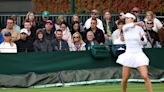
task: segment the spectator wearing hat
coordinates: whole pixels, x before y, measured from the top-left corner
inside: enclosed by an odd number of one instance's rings
[[[97,21],[97,26],[96,24],[97,28],[98,28],[102,30],[104,34],[104,29],[102,21],[98,18],[98,11],[95,9],[91,11],[91,17],[88,19],[86,21],[84,25],[84,27],[86,30],[90,28],[91,26],[91,21],[92,19],[96,19]]]
[[[39,23],[39,28],[44,28],[47,20],[49,20],[49,12],[47,11],[43,11],[42,13],[42,17]]]
[[[53,51],[69,51],[69,47],[67,41],[62,39],[63,35],[62,31],[63,33],[63,31],[59,29],[54,32],[55,34],[55,39],[52,40],[51,44],[53,48]]]
[[[35,51],[33,49],[33,45],[30,39],[28,39],[28,30],[24,28],[22,29],[21,30],[20,35],[20,39],[19,40],[14,43],[16,43],[18,52],[30,52]]]
[[[51,43],[52,39],[54,39],[54,32],[55,30],[53,28],[53,22],[51,20],[47,20],[45,26],[46,27],[42,29],[44,34],[45,39],[49,40]]]
[[[12,41],[16,41],[20,39],[20,36],[19,31],[18,33],[14,27],[14,22],[13,18],[8,18],[7,20],[7,24],[6,28],[2,29],[2,31],[1,31],[4,36],[4,33],[9,32],[11,33],[11,37]]]
[[[9,32],[5,32],[4,35],[4,40],[0,45],[0,53],[17,53],[17,47],[15,43],[13,42],[12,41],[11,33]]]
[[[36,52],[51,52],[52,51],[51,42],[48,40],[44,38],[44,35],[42,29],[38,29],[36,32],[36,39],[33,44],[34,50]]]

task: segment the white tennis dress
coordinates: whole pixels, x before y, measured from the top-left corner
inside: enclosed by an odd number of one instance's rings
[[[144,29],[143,31],[142,27],[135,25],[133,24],[135,23],[128,23],[130,24],[125,24],[123,27],[124,37],[125,39],[126,49],[125,53],[124,53],[120,55],[119,56],[116,62],[124,66],[135,68],[139,67],[140,66],[148,65],[149,64],[149,60],[147,56],[144,54],[142,50],[143,44],[147,43],[147,40],[145,36],[144,35],[144,39],[145,40],[141,41],[141,35],[139,34],[144,34]]]

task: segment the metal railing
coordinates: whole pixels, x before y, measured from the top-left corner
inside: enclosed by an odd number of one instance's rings
[[[0,25],[6,25],[6,22],[7,18],[11,17],[11,15],[9,14],[1,14],[0,17]],[[16,15],[17,17],[17,23],[18,25],[22,25],[23,20],[24,20],[26,15],[24,14],[19,14],[21,15]],[[91,15],[84,14],[80,14],[79,16],[82,23],[86,23],[85,22],[90,16]],[[68,24],[72,23],[71,22],[71,19],[73,15],[62,15],[63,16],[64,16]],[[61,15],[59,15],[50,15],[49,18],[55,22],[58,17],[59,16]],[[36,21],[39,21],[41,18],[41,14],[36,14],[35,17]],[[118,14],[112,14],[112,18],[114,21],[118,19]],[[162,21],[163,24],[164,22],[164,16],[155,16]],[[101,14],[99,17],[102,21],[103,17]],[[141,17],[144,18],[144,16],[142,13]]]

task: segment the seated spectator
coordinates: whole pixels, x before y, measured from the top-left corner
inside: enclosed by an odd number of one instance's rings
[[[13,42],[12,42],[11,38],[12,40],[11,33],[9,32],[5,32],[4,35],[4,40],[0,45],[0,53],[17,53],[17,47],[15,43]]]
[[[98,28],[97,28],[96,24],[97,26],[97,20],[96,19],[92,19],[91,22],[91,26],[86,32],[87,34],[88,31],[92,31],[94,34],[95,40],[101,45],[103,45],[105,41],[104,34],[102,30]]]
[[[82,37],[79,32],[75,32],[73,35],[72,42],[67,44],[69,44],[69,47],[70,51],[82,51],[86,50],[85,45],[86,45],[82,39]]]
[[[20,36],[19,31],[18,33],[14,27],[14,22],[13,18],[8,18],[7,20],[7,24],[6,28],[2,29],[2,31],[1,31],[4,36],[4,33],[9,32],[11,33],[12,41],[16,41],[20,39]]]
[[[32,52],[33,50],[33,45],[29,39],[28,38],[28,33],[27,29],[21,29],[20,35],[20,39],[19,40],[14,43],[16,43],[18,52]]]
[[[24,23],[23,21],[23,26],[25,21],[29,21],[32,27],[32,29],[36,29],[35,30],[37,29],[37,25],[38,25],[35,19],[35,15],[33,11],[32,13],[31,11],[27,13],[26,16]]]
[[[123,20],[124,22],[125,19],[124,14],[125,16],[124,12],[120,12],[119,17],[118,15],[118,20],[115,21],[116,26],[117,25],[119,20]]]
[[[91,11],[91,17],[88,19],[86,21],[84,25],[84,27],[87,31],[91,26],[91,20],[94,19],[97,21],[96,27],[102,30],[104,34],[104,29],[102,21],[98,18],[99,14],[97,10],[95,9]]]
[[[39,28],[44,28],[47,20],[49,20],[49,13],[50,15],[49,11],[44,11],[43,10],[41,19],[38,24],[39,26]]]
[[[79,32],[82,36],[83,39],[84,37],[84,32],[81,31],[80,23],[77,21],[76,21],[72,23],[71,30],[71,32],[72,36],[75,32]]]
[[[114,40],[119,38],[120,34],[120,33],[122,30],[123,25],[125,24],[124,21],[125,20],[118,20],[117,25],[118,30],[117,28],[112,34],[112,43],[114,43]]]
[[[54,25],[56,29],[56,30],[60,29],[60,26],[62,22],[66,22],[66,18],[62,15],[58,16],[58,18],[56,20],[56,21]],[[69,30],[68,26],[67,29],[68,30]]]
[[[52,39],[54,39],[54,32],[55,30],[53,28],[53,22],[51,20],[47,20],[45,26],[45,28],[43,28],[43,31],[45,39],[49,40],[51,43]]]
[[[161,47],[160,44],[160,40],[158,35],[159,34],[154,31],[153,30],[153,24],[154,26],[153,21],[149,20],[150,21],[147,21],[145,25],[146,27],[145,31],[147,34],[147,38],[153,48],[156,47]]]
[[[123,31],[120,31],[119,37],[116,39],[114,39],[113,43],[114,45],[119,44],[125,44],[125,41]]]
[[[87,50],[89,50],[93,47],[91,46],[98,45],[99,45],[97,41],[95,40],[94,33],[92,31],[88,31],[86,37],[86,47],[85,45],[86,49]]]
[[[14,27],[16,30],[16,31],[20,33],[20,29],[21,31],[20,26],[18,26],[17,21],[17,16],[16,15],[12,15],[11,18],[13,18],[14,22]]]
[[[51,43],[53,50],[54,51],[69,51],[69,47],[67,41],[63,40],[62,37],[63,35],[62,30],[59,29],[55,31],[55,39],[53,39]]]
[[[74,22],[79,22],[80,28],[80,32],[84,32],[84,29],[83,24],[80,20],[80,16],[79,18],[78,14],[74,14],[72,17],[71,25],[72,23],[72,26]]]
[[[28,37],[31,41],[33,43],[35,39],[36,34],[36,30],[32,28],[32,25],[30,21],[24,21],[24,28],[28,30]]]
[[[51,42],[50,41],[45,39],[44,36],[42,29],[38,29],[36,33],[37,37],[38,38],[34,41],[33,45],[35,53],[36,52],[51,52],[52,51]]]
[[[159,20],[155,17],[153,12],[152,11],[148,11],[147,10],[146,15],[144,20],[146,24],[148,20],[149,21],[152,20],[153,22],[153,29],[152,27],[153,31],[158,32],[158,30],[162,28],[163,26],[161,22],[159,21],[161,20]]]
[[[61,29],[63,34],[62,39],[67,41],[68,43],[71,42],[71,36],[72,36],[69,30],[68,29],[68,24],[66,22],[62,22],[60,26],[60,30]]]

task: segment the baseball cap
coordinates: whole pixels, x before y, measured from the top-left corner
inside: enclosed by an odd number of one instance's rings
[[[21,29],[20,33],[23,33],[28,34],[28,30],[24,28],[22,29]]]
[[[43,17],[49,17],[49,12],[48,11],[44,11],[42,14]]]
[[[11,32],[5,32],[4,36],[11,36]]]
[[[52,26],[53,22],[51,20],[47,20],[46,23],[50,23]]]

